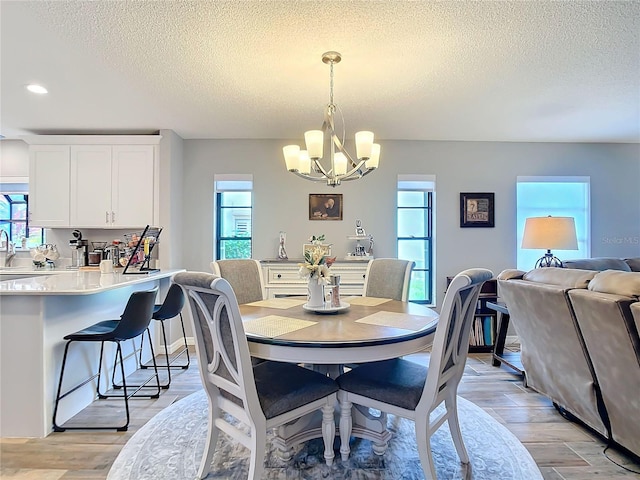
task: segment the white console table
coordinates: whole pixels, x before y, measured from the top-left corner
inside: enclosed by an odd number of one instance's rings
[[[296,295],[307,295],[307,280],[300,278],[298,264],[303,262],[303,259],[293,260],[261,260],[267,298],[272,298]],[[366,269],[370,258],[365,258],[361,260],[337,261],[330,267],[330,272],[335,275],[340,275],[340,295],[362,295]]]

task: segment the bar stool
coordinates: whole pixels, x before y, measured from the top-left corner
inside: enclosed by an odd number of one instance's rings
[[[116,429],[118,431],[126,431],[130,422],[129,403],[129,398],[133,396],[147,398],[158,398],[160,393],[160,383],[149,328],[152,316],[157,288],[149,291],[134,292],[130,297],[123,313],[119,320],[107,320],[99,322],[87,328],[65,336],[66,342],[53,415],[53,431],[58,432],[83,429],[94,430]],[[114,397],[123,398],[125,403],[126,421],[123,426],[74,426],[62,427],[57,424],[57,413],[60,400],[90,382],[97,377],[96,391],[99,399]],[[140,336],[144,336],[145,330],[149,338],[155,373],[147,380],[130,393],[127,390],[121,342]],[[83,382],[62,394],[63,379],[69,347],[74,342],[101,342],[98,372]],[[117,343],[116,363],[119,359],[122,380],[123,395],[105,394],[100,391],[100,380],[102,372],[104,345],[107,341]],[[144,387],[157,389],[156,393],[136,395]],[[155,377],[156,385],[146,385]]]
[[[189,369],[190,360],[185,329],[182,312],[185,302],[184,294],[181,288],[176,284],[172,284],[169,289],[163,303],[159,305],[155,305],[152,318],[160,322],[162,333],[166,358],[166,365],[159,365],[167,368],[168,379],[167,383],[160,386],[164,389],[168,389],[171,382],[171,368]],[[180,317],[184,345],[174,358],[170,362],[165,327],[165,321],[177,316]],[[186,364],[178,365],[172,365],[183,353],[186,353]],[[140,360],[141,368],[146,369],[148,365],[142,365],[142,349],[144,337],[140,349]]]

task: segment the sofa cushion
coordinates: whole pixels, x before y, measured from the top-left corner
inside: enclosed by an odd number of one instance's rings
[[[624,260],[629,266],[632,272],[640,272],[640,257],[635,257],[637,258],[628,258]]]
[[[586,288],[592,278],[596,275],[596,271],[589,270],[569,269],[550,267],[537,268],[528,272],[524,275],[523,279],[529,281],[559,286],[565,288]]]
[[[500,280],[502,280],[521,279],[524,275],[526,272],[520,270],[514,269],[505,269],[499,274],[497,278]]]
[[[618,258],[600,257],[602,258],[592,258],[568,260],[562,261],[565,268],[573,269],[592,270],[600,271],[609,270],[631,271],[630,267],[625,260]]]
[[[603,293],[622,295],[629,297],[640,297],[640,272],[627,272],[612,270],[607,270],[602,272],[598,272],[591,281],[588,286],[588,290]]]

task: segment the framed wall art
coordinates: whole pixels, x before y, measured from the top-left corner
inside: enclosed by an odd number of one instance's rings
[[[494,227],[494,193],[460,193],[460,228],[481,227]]]
[[[342,194],[309,194],[309,220],[343,220],[343,198]]]

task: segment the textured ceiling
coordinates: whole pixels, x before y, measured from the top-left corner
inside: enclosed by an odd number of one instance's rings
[[[344,113],[347,137],[362,129],[374,130],[377,139],[608,142],[640,142],[640,1],[411,1],[342,2],[290,1],[1,1],[0,133],[9,138],[24,134],[65,133],[144,133],[170,128],[183,138],[301,138],[304,130],[320,127],[329,92],[329,68],[320,59],[327,49],[341,52],[344,60],[335,67],[335,100]],[[43,97],[27,93],[23,86],[33,81],[45,85],[50,93]]]

